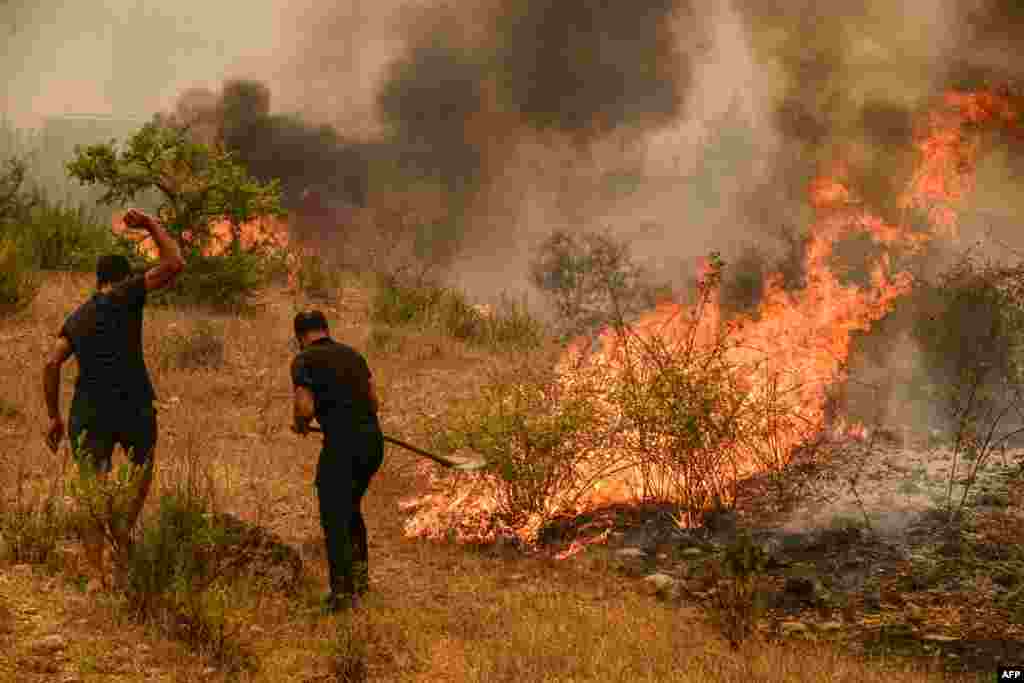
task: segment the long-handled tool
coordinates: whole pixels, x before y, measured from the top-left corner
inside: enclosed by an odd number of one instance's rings
[[[464,471],[474,471],[482,469],[486,467],[488,463],[484,458],[479,456],[476,460],[457,460],[444,456],[437,455],[429,452],[390,436],[384,435],[384,440],[395,445],[430,459],[437,463],[449,468]],[[307,431],[317,433],[323,433],[322,429],[318,427],[310,427]]]

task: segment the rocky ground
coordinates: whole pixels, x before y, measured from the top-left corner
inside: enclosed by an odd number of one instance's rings
[[[744,531],[767,553],[767,563],[758,585],[766,609],[758,629],[769,638],[837,641],[857,653],[945,658],[948,670],[988,670],[1000,663],[1019,665],[1024,646],[1024,509],[1019,491],[1023,476],[1021,451],[997,453],[979,473],[974,501],[961,524],[951,525],[939,511],[954,463],[951,452],[921,446],[904,448],[889,444],[844,449],[826,463],[801,466],[780,480],[766,477],[744,483],[736,511],[709,517],[704,528],[681,531],[668,509],[606,509],[550,531],[547,537],[556,541],[610,531],[606,545],[591,544],[586,552],[607,554],[614,569],[637,578],[665,600],[714,606],[718,585],[710,569],[722,558],[723,551]],[[973,463],[958,461],[957,471]]]

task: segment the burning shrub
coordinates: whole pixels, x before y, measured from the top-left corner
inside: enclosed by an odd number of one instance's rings
[[[619,323],[604,331],[589,349],[577,342],[552,369],[539,368],[534,358],[493,379],[477,402],[451,416],[438,449],[466,448],[484,456],[495,465],[474,489],[456,480],[455,489],[416,501],[420,508],[406,529],[413,534],[436,535],[443,528],[458,528],[457,537],[492,536],[502,528],[514,530],[524,540],[535,541],[540,527],[557,515],[580,511],[600,503],[599,486],[608,483],[622,484],[621,503],[639,499],[678,504],[681,525],[696,525],[713,501],[733,504],[737,480],[758,470],[785,468],[792,449],[806,441],[818,425],[801,418],[797,390],[766,370],[763,362],[749,359],[730,326],[719,327],[709,303],[719,281],[721,262],[713,260],[696,306],[686,312],[669,303],[648,316],[670,315],[638,328]]]
[[[526,543],[535,543],[542,526],[560,514],[571,513],[593,489],[595,483],[622,467],[623,454],[607,448],[614,436],[614,426],[608,423],[584,381],[565,387],[558,372],[531,356],[504,372],[493,373],[478,399],[449,414],[445,428],[434,436],[434,447],[445,451],[470,450],[487,458],[492,465],[492,472],[474,479],[478,486],[461,494],[451,489],[412,503],[421,507],[407,524],[408,533],[442,537],[449,528],[459,539],[492,540],[496,533],[511,531]],[[446,484],[464,488],[465,481],[457,478]]]
[[[616,320],[623,320],[652,307],[659,295],[666,293],[652,284],[646,272],[632,260],[628,245],[607,233],[588,232],[577,234],[557,229],[542,243],[531,266],[531,280],[553,303],[562,321],[565,333],[572,336],[591,332]]]

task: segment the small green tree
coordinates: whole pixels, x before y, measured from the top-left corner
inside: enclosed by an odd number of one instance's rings
[[[571,336],[592,332],[608,324],[614,325],[653,307],[660,296],[671,293],[667,287],[657,285],[650,274],[635,262],[628,244],[616,238],[608,231],[575,233],[557,229],[541,243],[530,265],[530,280],[554,305],[565,332]]]
[[[193,140],[189,137],[187,128],[154,122],[145,125],[122,146],[117,141],[75,148],[75,157],[66,165],[69,175],[83,184],[100,186],[106,189],[99,201],[108,205],[128,203],[141,194],[154,190],[158,191],[163,200],[158,209],[159,216],[184,251],[191,253],[201,252],[209,243],[212,234],[211,225],[215,220],[228,219],[234,229],[234,249],[240,245],[240,224],[265,216],[283,216],[278,180],[263,184],[252,178],[244,166],[236,162],[230,153]]]

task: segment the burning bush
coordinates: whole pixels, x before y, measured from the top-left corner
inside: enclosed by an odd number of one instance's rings
[[[522,541],[535,542],[542,527],[558,515],[578,513],[606,502],[659,501],[679,506],[681,524],[697,524],[712,501],[734,502],[736,480],[757,470],[782,468],[792,449],[816,432],[801,420],[799,403],[780,378],[763,378],[767,370],[745,359],[731,327],[719,329],[710,303],[719,279],[719,267],[712,265],[701,287],[699,304],[685,311],[669,303],[655,311],[664,317],[637,328],[619,320],[598,337],[593,349],[580,339],[553,368],[532,357],[501,375],[495,375],[478,400],[450,415],[437,448],[471,450],[493,462],[492,472],[475,480],[474,487],[448,481],[434,494],[409,504],[419,508],[406,529],[411,534],[436,536],[453,527],[460,538],[491,538],[503,531],[513,531]],[[618,493],[609,500],[600,487],[618,488]]]
[[[607,449],[614,437],[612,428],[582,381],[570,386],[563,384],[559,373],[535,357],[528,357],[503,372],[494,372],[478,399],[457,409],[449,416],[446,428],[435,435],[435,447],[445,450],[469,449],[486,457],[493,465],[493,472],[480,477],[469,495],[455,491],[465,483],[458,478],[440,482],[440,491],[407,505],[420,508],[406,526],[409,534],[436,537],[450,533],[462,540],[493,540],[498,533],[511,532],[527,543],[535,542],[543,525],[558,515],[573,512],[597,482],[622,467],[622,456]]]

